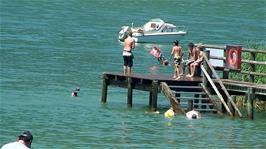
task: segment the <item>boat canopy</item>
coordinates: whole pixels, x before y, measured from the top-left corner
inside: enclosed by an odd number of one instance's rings
[[[166,23],[162,20],[160,19],[153,19],[151,20],[145,24],[144,23],[144,27],[143,25],[144,32],[148,32],[157,31]]]
[[[176,31],[176,26],[172,24],[166,23],[162,20],[160,19],[151,19],[150,21],[145,24],[144,24],[143,28],[144,32],[170,32]]]

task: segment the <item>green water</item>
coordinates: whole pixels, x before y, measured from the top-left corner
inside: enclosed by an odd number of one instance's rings
[[[148,109],[148,92],[134,91],[133,109],[127,108],[126,103],[127,90],[110,87],[107,104],[101,104],[101,74],[106,71],[117,72],[122,72],[122,60],[121,53],[122,45],[117,40],[117,35],[122,25],[131,25],[132,21],[136,27],[153,18],[160,18],[170,23],[184,25],[188,28],[189,34],[180,42],[185,50],[186,44],[191,41],[196,43],[200,42],[210,44],[239,44],[244,45],[248,42],[260,43],[265,44],[266,34],[266,0],[260,0],[249,1],[245,0],[227,0],[221,1],[211,0],[199,1],[187,0],[143,0],[129,1],[107,0],[92,1],[88,0],[56,0],[52,1],[44,0],[1,0],[0,7],[1,34],[0,39],[1,43],[0,106],[0,145],[13,141],[19,133],[25,130],[30,130],[34,136],[32,148],[38,149],[55,148],[150,148],[250,148],[266,148],[266,115],[262,113],[255,113],[255,120],[251,121],[247,119],[230,119],[212,114],[203,114],[203,119],[192,121],[186,120],[184,116],[178,115],[175,119],[171,120],[164,118],[163,114],[154,114]],[[172,75],[172,68],[159,66],[156,60],[148,52],[153,44],[138,44],[135,50],[135,60],[133,73],[157,74]],[[162,113],[168,108],[169,104],[161,94],[158,103],[159,111]],[[167,58],[170,52],[171,44],[158,45]],[[70,97],[71,91],[80,85],[81,90],[78,98]]]

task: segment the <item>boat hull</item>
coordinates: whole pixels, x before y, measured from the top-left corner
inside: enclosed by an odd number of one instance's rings
[[[179,32],[175,33],[158,33],[142,34],[136,34],[134,35],[133,33],[133,39],[136,41],[134,42],[141,43],[167,43],[172,42],[176,40],[181,40],[186,34],[186,32]]]

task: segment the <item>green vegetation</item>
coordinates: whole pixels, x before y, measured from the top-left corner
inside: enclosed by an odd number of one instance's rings
[[[231,72],[229,76],[230,79],[236,80],[249,82],[250,79],[248,74],[241,74],[237,72]],[[266,45],[260,44],[258,44],[248,43],[245,47],[249,49],[264,50],[266,51]],[[266,113],[266,102],[264,101],[257,101],[253,104],[255,104],[255,108],[259,111],[265,111]],[[266,77],[264,76],[255,76],[254,78],[254,82],[260,84],[266,84]],[[257,53],[254,60],[264,62],[266,61],[266,54],[261,53]],[[255,68],[256,72],[261,73],[266,73],[266,65],[256,65]],[[244,97],[239,96],[237,99],[237,105],[240,107],[244,107],[246,106],[245,99]],[[243,72],[244,71],[251,72],[251,65],[247,63],[242,63],[241,67]],[[242,60],[251,60],[251,54],[248,52],[242,52]]]
[[[248,74],[241,74],[237,72],[231,72],[229,78],[236,80],[244,81],[249,82],[250,79]],[[256,44],[248,43],[245,47],[249,49],[264,50],[266,51],[266,45],[258,44]],[[266,84],[266,77],[262,76],[255,76],[254,78],[254,82],[260,84]],[[257,53],[255,59],[257,61],[265,62],[266,60],[266,54],[261,53]],[[266,65],[256,65],[255,70],[259,73],[266,73]],[[243,72],[244,71],[251,72],[251,65],[247,63],[242,63],[241,67]],[[245,60],[251,60],[251,53],[249,52],[242,52],[242,59]]]

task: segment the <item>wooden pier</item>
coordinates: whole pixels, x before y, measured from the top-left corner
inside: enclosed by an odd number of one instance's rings
[[[254,109],[253,100],[262,100],[266,101],[266,84],[258,84],[254,82],[254,76],[266,76],[266,73],[256,72],[255,65],[266,65],[266,62],[261,62],[255,61],[256,54],[252,54],[252,60],[242,60],[243,63],[250,63],[253,72],[246,72],[242,70],[233,70],[229,69],[225,66],[221,67],[212,66],[209,60],[212,59],[217,59],[225,61],[227,56],[221,57],[212,57],[207,49],[208,48],[214,48],[226,51],[226,46],[204,45],[205,50],[204,59],[204,63],[200,68],[202,72],[202,76],[193,78],[183,77],[177,80],[173,79],[170,75],[160,75],[138,74],[133,74],[130,76],[125,76],[120,73],[104,72],[102,76],[103,79],[102,96],[101,102],[107,102],[108,86],[112,86],[124,88],[128,89],[127,98],[127,105],[132,108],[133,98],[133,90],[147,91],[149,94],[149,105],[152,111],[157,111],[157,106],[158,94],[163,93],[169,101],[171,106],[177,112],[183,113],[188,110],[195,109],[199,111],[210,112],[215,112],[221,114],[227,113],[230,116],[234,116],[236,112],[239,117],[243,116],[241,112],[235,104],[235,96],[246,96],[247,102],[248,117],[253,119],[254,115]],[[229,74],[233,72],[243,73],[249,75],[250,82],[238,81],[229,79]],[[266,54],[266,50],[259,50],[241,49],[245,52]],[[222,77],[218,76],[217,71],[222,72]],[[215,95],[218,99],[213,99]]]
[[[108,87],[109,85],[118,87],[127,88],[128,90],[127,99],[127,103],[130,108],[132,105],[133,93],[133,89],[145,91],[149,92],[149,106],[150,104],[152,110],[155,111],[157,110],[157,102],[158,94],[160,91],[160,83],[164,82],[168,84],[169,85],[174,85],[183,86],[185,87],[178,91],[181,91],[192,92],[198,91],[191,88],[193,86],[198,86],[202,81],[202,79],[198,77],[192,78],[182,77],[178,80],[172,79],[171,76],[154,75],[134,74],[130,76],[124,76],[123,74],[115,73],[109,73],[107,72],[103,73],[103,79],[102,98],[102,102],[106,102],[107,100],[107,95]],[[188,86],[192,86],[190,87],[186,87]]]

